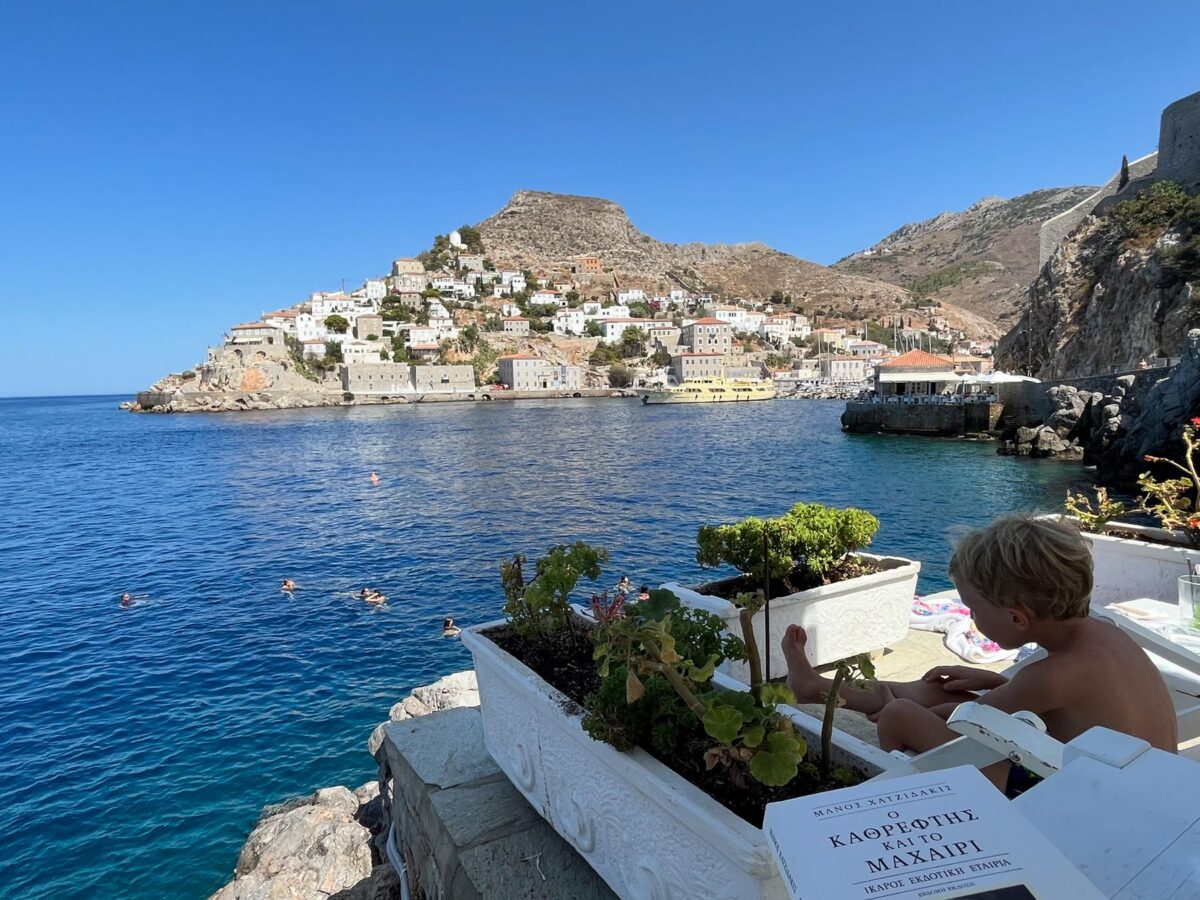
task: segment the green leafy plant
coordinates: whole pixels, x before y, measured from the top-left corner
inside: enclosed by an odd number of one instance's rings
[[[1200,474],[1197,469],[1197,454],[1200,449],[1200,417],[1191,419],[1184,427],[1182,437],[1185,450],[1182,463],[1169,459],[1148,455],[1144,457],[1146,462],[1162,464],[1183,473],[1181,478],[1158,480],[1149,472],[1139,475],[1138,483],[1144,493],[1141,499],[1141,511],[1156,516],[1165,530],[1181,530],[1193,546],[1200,547],[1200,518],[1197,514],[1197,494],[1200,489]]]
[[[1129,512],[1124,503],[1110,499],[1106,488],[1098,486],[1095,490],[1096,502],[1094,508],[1091,499],[1082,491],[1075,495],[1068,488],[1064,505],[1066,512],[1077,520],[1082,530],[1093,533],[1099,533],[1103,531],[1108,522]]]
[[[609,558],[607,550],[590,546],[583,542],[554,547],[536,561],[534,578],[526,585],[523,574],[524,557],[519,554],[510,562],[501,564],[501,581],[506,597],[505,610],[515,631],[521,635],[548,634],[564,629],[573,630],[573,614],[568,600],[581,578],[598,579],[601,573],[601,564]]]
[[[869,544],[879,527],[879,520],[868,512],[854,508],[837,509],[818,504],[798,503],[781,517],[770,519],[751,517],[734,524],[701,526],[697,536],[697,562],[705,568],[728,564],[756,580],[769,577],[772,582],[782,582],[791,593],[797,590],[792,578],[796,572],[822,582],[831,569],[848,555]]]
[[[832,771],[832,736],[836,709],[845,704],[840,697],[840,689],[847,681],[856,688],[862,689],[876,678],[874,667],[868,654],[863,654],[836,662],[832,685],[826,694],[822,726],[822,745],[819,765],[822,778],[827,779],[837,774]]]

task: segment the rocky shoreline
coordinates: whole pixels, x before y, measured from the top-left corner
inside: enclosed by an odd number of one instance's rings
[[[400,878],[387,859],[388,826],[378,781],[371,781],[352,791],[344,786],[320,788],[314,794],[265,806],[238,857],[232,880],[211,896],[210,900],[271,900],[275,898],[328,897],[340,900],[390,900],[401,897]],[[451,708],[479,706],[479,696],[474,670],[449,675],[431,684],[417,688],[389,710],[389,721],[402,721]],[[382,740],[382,724],[375,729],[367,744],[373,756]]]
[[[1073,460],[1096,466],[1099,483],[1131,490],[1139,473],[1146,471],[1145,455],[1175,458],[1179,452],[1179,435],[1185,422],[1200,414],[1200,329],[1194,329],[1186,336],[1179,363],[1157,380],[1141,380],[1132,375],[1117,376],[1106,390],[1089,391],[1066,385],[1051,388],[1047,393],[1053,409],[1041,425],[1014,428],[1003,435],[998,454]]]

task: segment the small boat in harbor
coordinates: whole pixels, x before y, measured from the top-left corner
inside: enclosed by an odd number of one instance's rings
[[[644,404],[692,403],[732,402],[775,399],[776,393],[772,380],[711,378],[684,381],[682,384],[638,391]]]

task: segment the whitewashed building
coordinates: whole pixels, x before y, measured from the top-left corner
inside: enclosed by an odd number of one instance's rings
[[[383,279],[368,279],[364,284],[365,297],[369,300],[376,301],[380,301],[386,296],[387,292],[386,284]]]
[[[527,336],[530,332],[530,323],[528,319],[520,316],[506,317],[503,321],[503,333],[516,336]]]
[[[553,329],[555,334],[564,335],[582,335],[586,327],[586,318],[581,309],[564,308],[556,311],[553,321]]]
[[[521,391],[555,390],[559,391],[578,390],[582,384],[582,372],[579,366],[554,364],[535,356],[524,354],[516,354],[502,357],[498,360],[498,375],[500,382],[510,389]]]
[[[654,321],[650,319],[628,318],[605,318],[596,320],[601,328],[601,340],[607,343],[616,343],[622,340],[625,330],[629,328],[635,328],[645,335],[647,326]]]
[[[619,291],[617,295],[617,302],[621,304],[640,301],[643,302],[647,299],[644,289],[629,289]]]

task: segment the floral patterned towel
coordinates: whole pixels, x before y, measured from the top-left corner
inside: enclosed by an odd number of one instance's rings
[[[1011,660],[1017,657],[1019,650],[1006,650],[977,631],[973,624],[969,608],[963,606],[957,598],[944,600],[926,600],[916,595],[911,610],[909,628],[925,631],[940,632],[945,634],[944,644],[948,649],[968,662],[979,664],[991,664]]]

